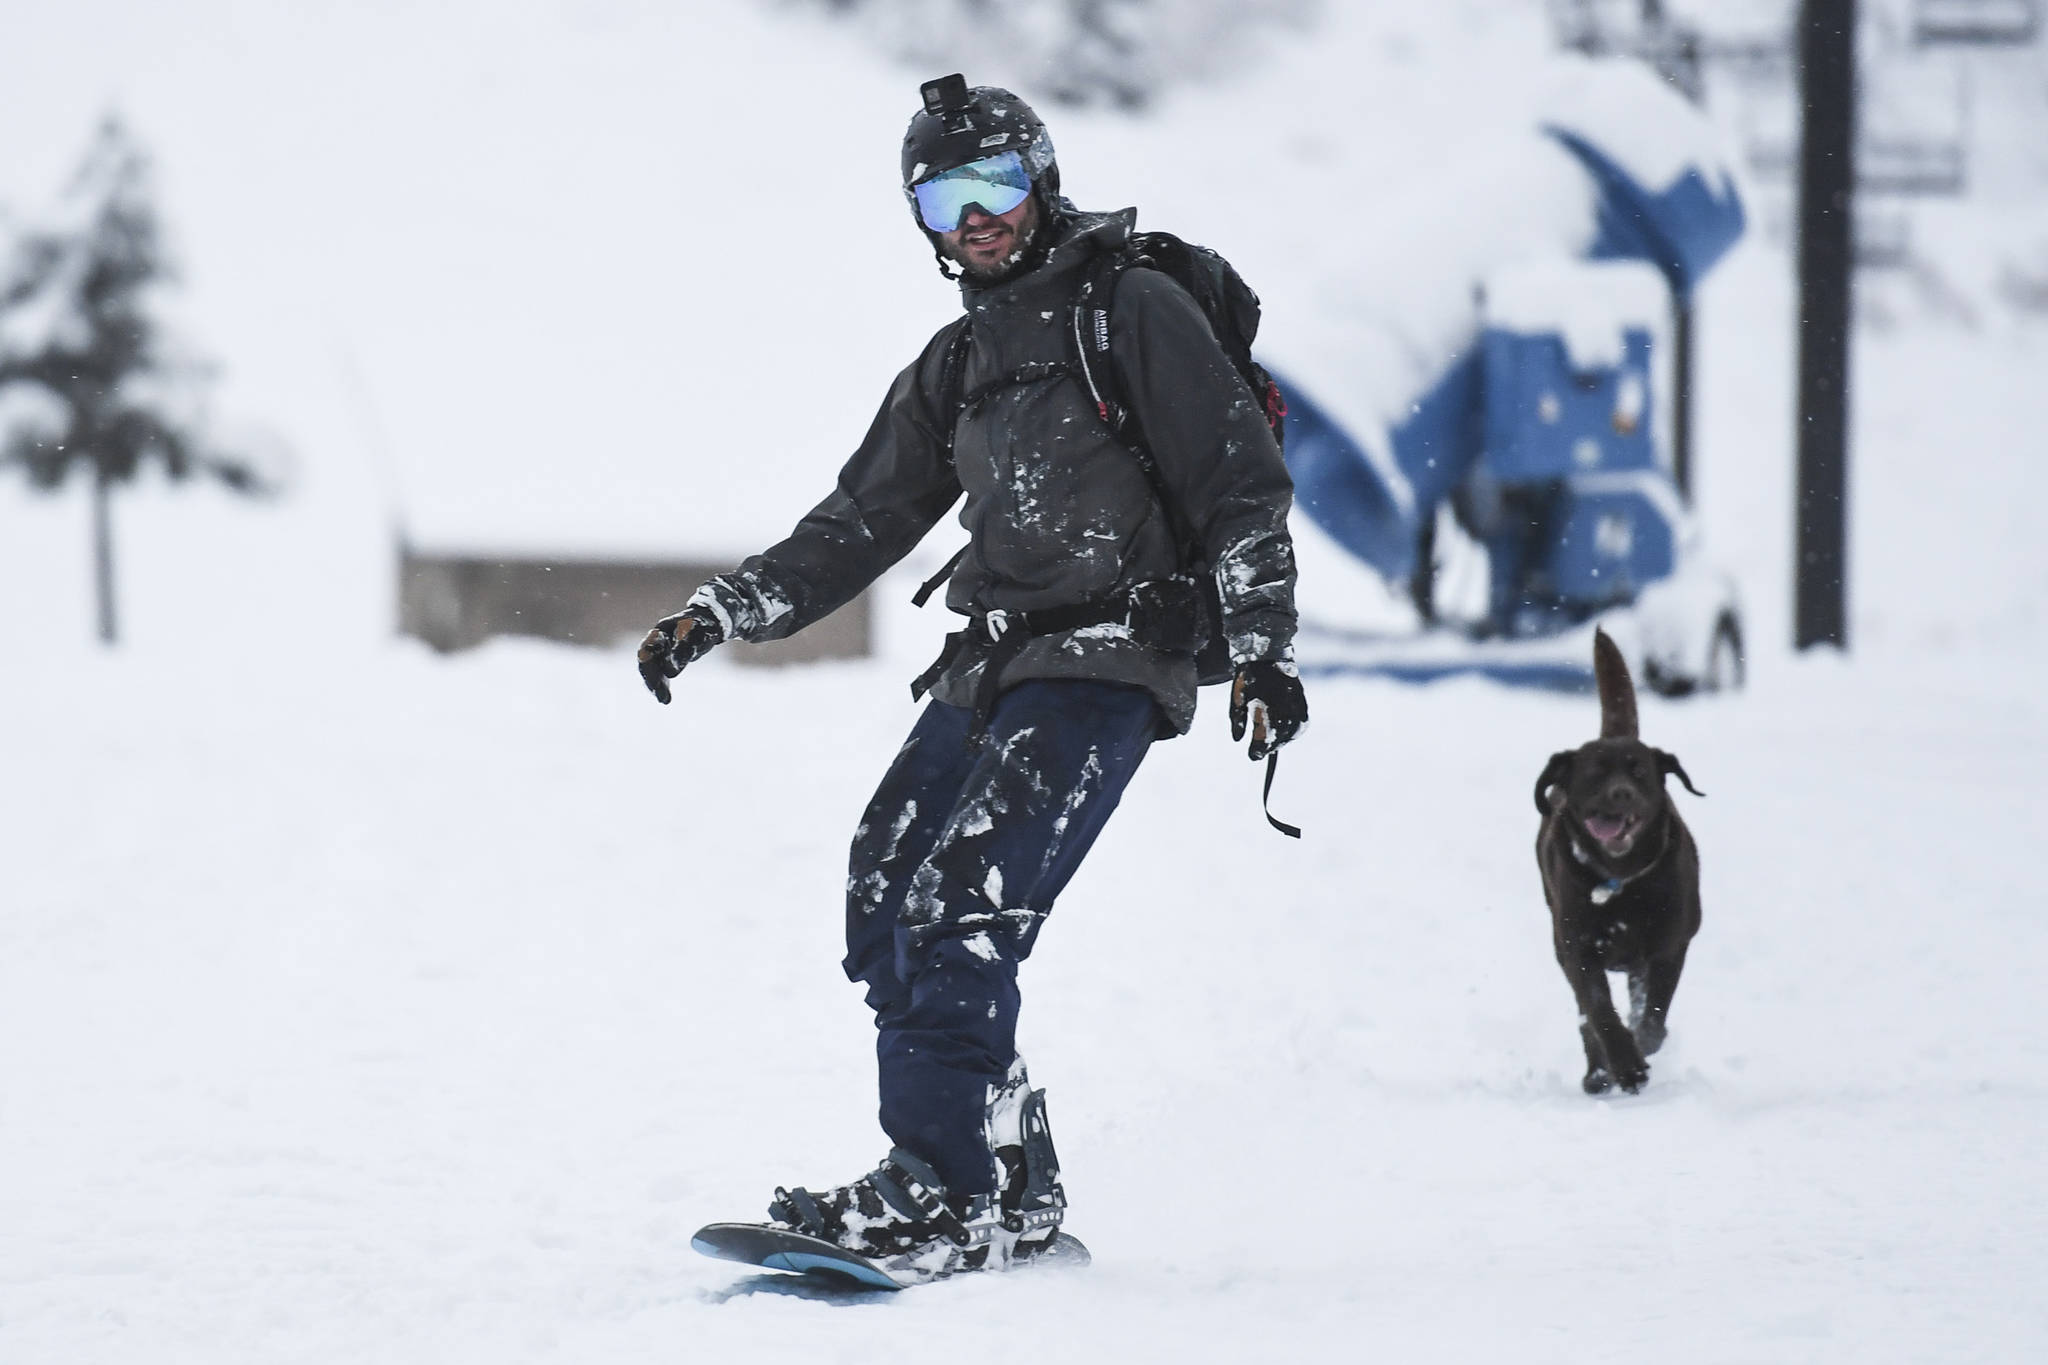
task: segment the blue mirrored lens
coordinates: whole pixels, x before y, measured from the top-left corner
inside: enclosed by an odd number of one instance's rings
[[[985,212],[997,216],[1013,210],[1028,197],[1032,183],[1018,152],[1006,152],[937,174],[913,187],[921,221],[934,232],[949,232],[957,229],[969,205],[978,205]]]

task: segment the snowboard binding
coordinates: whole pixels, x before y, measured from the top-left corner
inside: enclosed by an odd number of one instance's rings
[[[895,1147],[874,1171],[849,1184],[818,1193],[802,1187],[776,1189],[767,1224],[712,1224],[699,1231],[692,1244],[705,1254],[775,1269],[831,1275],[874,1288],[895,1289],[966,1271],[1007,1269],[1026,1262],[1087,1265],[1086,1247],[1060,1230],[1066,1206],[1042,1090],[1033,1090],[1020,1057],[1000,1084],[989,1086],[983,1124],[997,1187],[993,1194],[949,1194],[934,1170],[914,1153]]]
[[[998,1208],[1003,1229],[1015,1239],[1012,1254],[1021,1258],[1050,1247],[1062,1222],[1067,1202],[1047,1119],[1045,1091],[1032,1089],[1022,1057],[1013,1062],[1002,1085],[991,1087],[983,1128],[996,1166]]]
[[[872,1173],[846,1185],[818,1194],[804,1188],[777,1189],[768,1210],[772,1223],[835,1245],[895,1269],[896,1262],[923,1275],[946,1274],[958,1269],[975,1269],[985,1265],[1001,1230],[994,1196],[951,1196],[928,1164],[902,1148],[894,1148]]]

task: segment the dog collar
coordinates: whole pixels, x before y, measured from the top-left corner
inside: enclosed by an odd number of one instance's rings
[[[1627,886],[1634,878],[1622,878],[1611,876],[1591,889],[1590,898],[1594,905],[1603,905]],[[1594,867],[1592,859],[1586,854],[1576,838],[1568,835],[1568,842],[1575,860],[1586,867]],[[1639,872],[1635,876],[1644,875]]]

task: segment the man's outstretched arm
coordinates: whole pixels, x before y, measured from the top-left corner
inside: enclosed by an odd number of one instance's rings
[[[787,637],[844,606],[911,550],[961,494],[934,402],[944,353],[954,328],[942,329],[919,357],[897,377],[859,448],[841,470],[836,488],[801,520],[788,538],[700,586],[679,612],[657,624],[642,643],[639,662],[643,678],[658,700],[666,701],[666,681],[719,643],[731,640],[765,641]]]

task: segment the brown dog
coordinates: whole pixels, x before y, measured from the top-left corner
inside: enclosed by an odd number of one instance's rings
[[[1621,653],[1604,631],[1595,630],[1594,663],[1602,716],[1600,739],[1552,756],[1535,784],[1535,803],[1543,818],[1535,849],[1552,920],[1555,953],[1577,1000],[1588,1069],[1581,1084],[1592,1095],[1617,1084],[1630,1093],[1640,1090],[1650,1075],[1646,1057],[1659,1049],[1690,941],[1701,926],[1698,848],[1665,789],[1664,778],[1674,773],[1692,794],[1699,795],[1676,756],[1640,742],[1634,688]],[[1627,972],[1632,1016],[1625,1027],[1614,1009],[1606,972]]]

